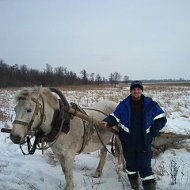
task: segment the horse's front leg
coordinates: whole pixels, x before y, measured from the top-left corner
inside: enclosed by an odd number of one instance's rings
[[[69,154],[69,153],[64,156],[62,155],[57,156],[59,157],[59,160],[61,164],[61,166],[65,176],[66,184],[65,190],[73,190],[74,185],[73,184],[73,167],[74,157],[75,155],[73,154]]]
[[[100,160],[97,168],[96,171],[92,176],[93,177],[97,178],[101,176],[102,175],[102,171],[105,164],[107,154],[107,150],[104,146],[101,150],[100,148]]]

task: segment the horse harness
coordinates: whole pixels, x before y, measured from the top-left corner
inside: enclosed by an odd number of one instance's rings
[[[29,123],[22,121],[18,120],[14,120],[13,124],[20,124],[28,127],[28,131],[30,131],[36,115],[40,114],[40,121],[38,125],[36,126],[35,130],[34,135],[26,137],[26,141],[22,144],[27,143],[28,151],[28,153],[25,153],[22,148],[22,145],[20,145],[21,152],[25,155],[30,154],[34,154],[36,149],[38,149],[42,150],[42,152],[52,146],[56,141],[58,137],[62,132],[66,134],[69,132],[70,128],[70,120],[74,118],[75,114],[72,114],[65,110],[63,102],[59,98],[59,101],[60,109],[55,110],[51,125],[52,126],[52,130],[47,135],[39,128],[46,119],[46,117],[44,113],[44,100],[42,96],[40,96],[36,99],[32,97],[32,101],[36,103],[35,110],[32,117],[31,121]],[[109,152],[102,140],[96,126],[92,125],[84,120],[82,120],[84,129],[83,142],[81,148],[78,152],[78,154],[80,154],[88,143],[92,134],[93,134],[95,130],[97,134],[99,139],[102,144],[107,150]],[[82,113],[87,115],[85,111],[80,107],[74,103],[71,103],[70,106],[77,111],[82,112]],[[35,135],[35,139],[33,145],[32,145],[30,140]],[[106,114],[99,110],[95,110],[103,113],[105,116]],[[49,146],[46,146],[48,142]],[[41,100],[42,103],[40,103],[40,98]],[[96,109],[91,109],[94,110]]]

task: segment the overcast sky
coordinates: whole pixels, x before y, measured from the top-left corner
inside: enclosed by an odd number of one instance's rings
[[[0,0],[0,58],[10,65],[16,64],[21,65],[25,64],[30,68],[42,70],[49,64],[54,68],[60,66],[67,67],[69,71],[77,72],[78,76],[80,72],[83,68],[89,73],[98,73],[107,78],[111,72],[119,72],[122,76],[128,75],[130,79],[161,79],[170,78],[177,79],[179,78],[190,79],[190,0],[29,0]]]

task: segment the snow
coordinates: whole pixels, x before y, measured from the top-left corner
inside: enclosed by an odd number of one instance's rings
[[[1,143],[0,148],[0,190],[60,190],[65,188],[65,179],[58,161],[53,157],[50,148],[43,155],[41,151],[36,151],[34,155],[23,155],[18,145],[14,145],[9,138],[9,135],[4,133],[0,133],[0,139]],[[118,189],[116,190],[130,189],[129,182],[126,173],[122,172],[115,159],[112,155],[108,153],[107,160],[103,171],[103,175],[99,178],[93,178],[89,175],[94,172],[98,164],[99,158],[99,151],[98,151],[87,154],[76,155],[74,163],[74,190],[95,190]],[[190,157],[190,140],[185,140],[180,143],[180,148],[172,148],[168,149],[152,160],[152,164],[157,180],[157,189],[162,190],[189,190],[190,182],[190,167],[189,163]],[[150,88],[145,86],[145,95],[150,96],[159,103],[166,112],[168,120],[167,126],[162,130],[166,132],[174,132],[180,134],[185,134],[189,133],[190,129],[190,87],[168,86],[164,87]],[[129,87],[125,88],[109,88],[94,90],[63,91],[69,103],[70,102],[74,102],[83,107],[88,106],[103,99],[115,100],[117,103],[129,94]],[[14,96],[17,90],[0,90],[0,97],[1,98],[0,109],[1,119],[0,124],[0,128],[4,127],[6,122],[9,126],[14,117]]]

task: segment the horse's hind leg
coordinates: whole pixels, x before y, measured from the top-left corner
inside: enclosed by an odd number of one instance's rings
[[[107,150],[104,146],[101,150],[100,148],[100,160],[97,168],[96,171],[92,176],[93,177],[97,178],[101,176],[102,175],[102,171],[106,160]]]

